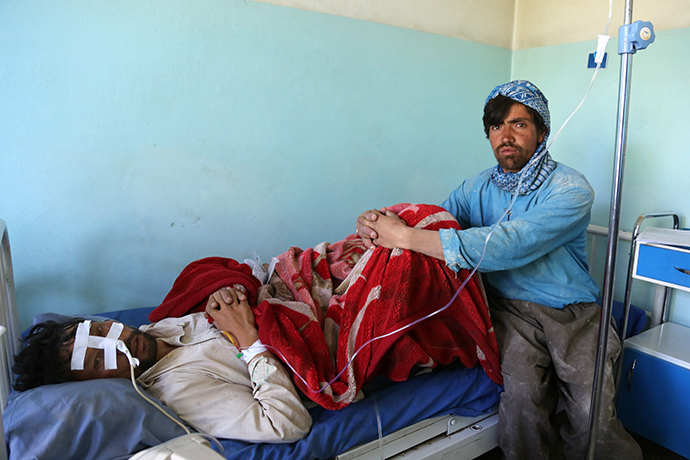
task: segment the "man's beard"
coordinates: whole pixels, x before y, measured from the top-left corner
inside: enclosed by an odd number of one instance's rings
[[[154,365],[156,363],[157,353],[157,342],[155,338],[149,334],[135,328],[124,343],[130,351],[130,353],[134,353],[132,346],[134,341],[137,337],[141,337],[141,349],[140,356],[132,356],[139,360],[139,364],[135,369],[135,374],[137,377]]]
[[[528,163],[532,156],[527,154],[524,148],[518,145],[509,142],[505,142],[498,146],[494,151],[495,157],[500,167],[505,171],[519,171]],[[518,151],[518,154],[507,157],[500,154],[500,150],[505,147],[511,148]]]

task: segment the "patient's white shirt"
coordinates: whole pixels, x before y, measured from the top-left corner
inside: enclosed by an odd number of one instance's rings
[[[312,421],[282,364],[276,358],[256,357],[247,364],[241,357],[237,357],[237,350],[216,328],[210,325],[201,312],[179,318],[168,318],[140,329],[177,347],[139,377],[138,381],[147,391],[174,411],[179,417],[199,431],[218,437],[236,439],[252,442],[290,442],[304,437],[309,431]]]

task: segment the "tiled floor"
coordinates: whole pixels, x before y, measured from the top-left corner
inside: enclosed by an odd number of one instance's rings
[[[635,439],[636,439],[642,450],[644,460],[686,460],[686,458],[638,435],[631,433]],[[477,458],[477,460],[500,460],[502,457],[500,450],[497,448]]]

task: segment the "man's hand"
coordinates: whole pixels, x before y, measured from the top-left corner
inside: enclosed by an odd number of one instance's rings
[[[388,212],[388,208],[384,207],[378,210],[374,209],[365,211],[358,216],[356,224],[356,234],[362,238],[365,245],[368,249],[376,246],[374,240],[379,237],[379,236],[375,229],[376,222]]]
[[[443,249],[438,231],[423,230],[410,227],[394,213],[384,207],[378,210],[374,209],[363,212],[357,219],[356,228],[356,233],[362,238],[365,245],[368,249],[379,246],[391,249],[396,248],[406,249],[422,253],[440,260],[444,260]]]
[[[379,246],[391,249],[396,247],[406,249],[406,234],[408,229],[407,224],[394,213],[385,207],[378,210],[369,210],[362,213],[357,219],[356,230],[357,234],[364,240],[365,247],[369,248]]]
[[[222,331],[226,331],[234,337],[240,347],[248,347],[258,340],[258,332],[253,313],[248,303],[247,296],[240,291],[232,288],[226,287],[214,292],[208,299],[205,311],[206,318],[212,317],[216,328]]]

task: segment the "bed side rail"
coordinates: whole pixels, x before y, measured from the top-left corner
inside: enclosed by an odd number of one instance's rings
[[[465,417],[453,415],[447,415],[430,418],[401,429],[382,438],[353,448],[337,456],[335,460],[365,460],[398,459],[413,460],[451,458],[474,458],[492,449],[497,446],[497,411],[495,407],[490,413],[476,417]]]
[[[14,357],[20,350],[20,335],[16,305],[12,261],[8,231],[4,221],[0,220],[1,247],[0,254],[0,281],[3,285],[0,289],[0,370],[1,374],[0,381],[0,411],[5,409],[11,389],[12,377],[11,369],[14,362]]]
[[[608,231],[608,227],[599,226],[590,224],[587,228],[587,238],[589,245],[587,256],[590,274],[593,274],[594,269],[597,265],[597,247],[598,243],[603,243],[605,247],[607,245]],[[619,231],[619,240],[631,242],[632,240],[632,232],[623,231]]]
[[[587,228],[587,233],[590,238],[591,243],[591,247],[590,254],[588,254],[588,258],[590,265],[593,265],[592,261],[596,253],[596,249],[597,241],[601,239],[596,237],[604,237],[603,242],[605,243],[608,236],[608,228],[606,227],[590,224]],[[628,242],[632,241],[632,232],[622,231],[622,229],[619,233],[619,239]]]

